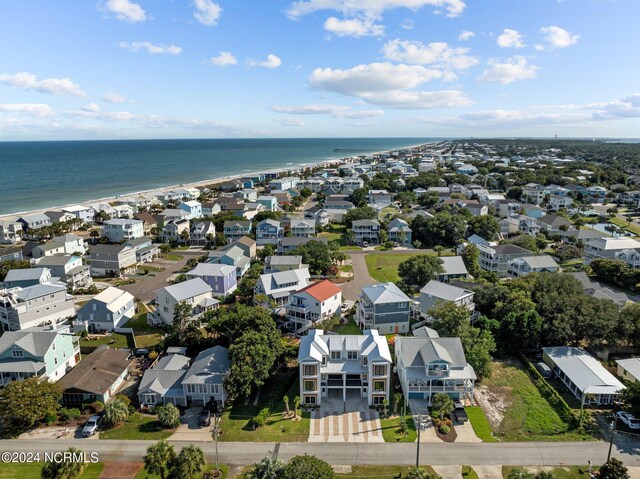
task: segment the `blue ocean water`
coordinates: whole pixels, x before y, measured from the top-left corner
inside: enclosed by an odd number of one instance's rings
[[[377,151],[393,149],[441,140],[437,138],[324,138],[320,139],[223,139],[201,140],[122,140],[100,141],[20,142],[0,142],[0,166],[2,173],[0,184],[0,215],[64,205],[179,184],[286,167],[291,167]]]

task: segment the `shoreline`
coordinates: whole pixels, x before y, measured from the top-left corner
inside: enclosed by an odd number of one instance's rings
[[[110,203],[117,202],[119,198],[124,198],[146,194],[157,194],[163,191],[175,188],[198,187],[209,185],[216,185],[230,180],[237,179],[250,175],[251,173],[231,175],[203,180],[199,180],[187,183],[163,186],[121,194],[114,196],[110,196],[71,203],[4,214],[0,214],[0,221],[14,221],[21,216],[43,213],[47,211],[53,211],[72,206],[97,203]],[[352,156],[347,156],[334,159],[326,159],[315,162],[288,165],[265,170],[264,173],[280,173],[292,170],[302,170],[319,166],[327,166],[333,164],[343,164],[348,160],[355,157],[362,156],[362,154],[357,154]],[[377,151],[368,153],[364,156],[373,155],[377,155],[403,149],[411,149],[427,145],[433,142],[427,142],[395,149]]]

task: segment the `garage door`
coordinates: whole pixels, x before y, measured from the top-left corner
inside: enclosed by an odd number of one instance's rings
[[[410,392],[408,398],[409,399],[424,399],[424,393],[416,392]]]

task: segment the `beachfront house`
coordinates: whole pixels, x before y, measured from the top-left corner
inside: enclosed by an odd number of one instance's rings
[[[342,290],[327,279],[314,283],[290,295],[290,299],[285,308],[285,327],[295,332],[295,334],[300,334],[314,326],[319,322],[330,318],[340,313],[342,300]]]
[[[74,205],[70,206],[61,208],[62,212],[68,213],[72,215],[83,223],[88,224],[94,223],[95,217],[95,210],[89,205]]]
[[[113,244],[97,244],[89,246],[89,259],[91,270],[91,275],[95,277],[120,276],[121,274],[136,268],[137,264],[136,252],[134,248],[127,245]]]
[[[102,230],[102,236],[106,237],[111,243],[121,243],[136,239],[144,236],[144,226],[142,221],[134,219],[126,219],[118,218],[105,221]]]
[[[259,246],[270,244],[277,245],[279,239],[284,236],[284,228],[281,226],[279,221],[272,219],[266,219],[256,224],[256,241]]]
[[[427,400],[429,407],[434,394],[441,393],[449,395],[452,399],[461,401],[472,400],[476,375],[472,366],[467,362],[460,338],[418,337],[405,337],[397,336],[395,343],[396,364],[401,387],[405,398],[410,400],[414,399]]]
[[[86,330],[90,332],[109,331],[122,327],[135,316],[135,300],[134,296],[127,292],[115,287],[108,287],[83,305],[78,311],[77,316],[77,320],[73,322],[76,327],[80,325]]]
[[[52,223],[51,219],[43,213],[37,213],[35,214],[25,215],[18,218],[16,221],[21,224],[23,230],[28,234],[35,230],[39,229],[46,226],[50,226]]]
[[[220,297],[225,297],[234,292],[237,288],[237,280],[236,267],[225,264],[215,264],[206,262],[200,263],[193,269],[186,273],[187,279],[200,278],[211,287],[213,296]]]
[[[378,334],[377,330],[367,330],[361,335],[325,335],[323,330],[316,329],[301,338],[298,355],[300,392],[299,396],[304,405],[318,405],[327,400],[341,401],[346,405],[346,400],[359,400],[366,406],[381,406],[390,398],[392,360],[390,351],[385,337]]]
[[[404,333],[409,332],[409,319],[412,300],[391,281],[370,286],[363,287],[357,304],[356,315],[356,321],[361,329],[376,329],[382,334]]]
[[[185,303],[191,305],[191,319],[197,319],[207,311],[217,309],[219,305],[219,301],[214,298],[212,288],[202,279],[198,277],[186,281],[161,288],[155,291],[155,302],[156,310],[148,315],[148,320],[153,324],[162,324],[169,325],[173,322],[176,306],[181,303]]]
[[[36,327],[18,331],[7,331],[0,338],[0,387],[6,386],[11,381],[21,380],[36,376],[54,382],[63,377],[80,359],[79,337],[73,335],[68,327],[58,327],[53,325],[42,327]]]
[[[0,289],[0,322],[3,331],[16,331],[47,324],[56,324],[64,321],[76,314],[75,306],[72,295],[67,294],[67,287],[62,283],[45,283],[24,287],[17,287]]]

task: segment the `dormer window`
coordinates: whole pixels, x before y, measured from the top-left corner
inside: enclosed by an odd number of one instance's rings
[[[356,351],[348,351],[347,354],[347,359],[350,360],[356,360],[358,357],[358,352]]]
[[[12,352],[12,356],[15,358],[22,358],[24,355],[22,350],[18,349],[14,349]]]

